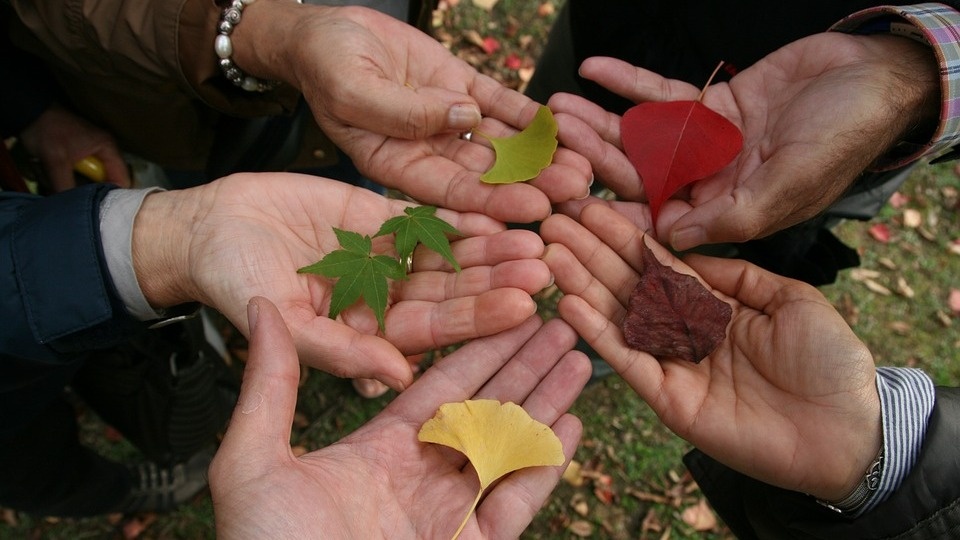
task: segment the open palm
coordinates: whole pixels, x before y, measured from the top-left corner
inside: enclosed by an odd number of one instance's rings
[[[932,57],[918,45],[902,38],[822,33],[786,45],[724,83],[712,85],[703,92],[702,102],[740,126],[744,136],[743,151],[729,166],[713,176],[694,183],[687,191],[665,204],[656,223],[660,240],[682,251],[705,243],[740,242],[762,237],[805,220],[822,211],[846,191],[860,173],[883,154],[928,112],[918,104],[936,99],[924,93],[937,89]],[[568,137],[561,141],[590,159],[600,179],[625,201],[643,201],[640,179],[620,148],[619,117],[602,111],[578,97],[559,94],[549,101]],[[635,102],[698,99],[701,89],[610,58],[592,58],[584,62],[580,74]],[[917,70],[910,78],[903,78],[910,69]]]
[[[461,454],[416,440],[420,427],[444,403],[476,398],[515,402],[522,405],[532,417],[552,427],[562,443],[567,460],[573,455],[581,430],[579,420],[565,413],[589,377],[589,363],[581,353],[569,352],[577,337],[570,327],[558,320],[544,325],[536,316],[508,332],[473,341],[435,365],[377,416],[343,440],[297,458],[291,454],[289,440],[296,401],[298,365],[291,341],[275,308],[264,299],[254,299],[257,320],[251,339],[251,352],[237,410],[210,471],[218,535],[222,538],[452,538],[479,490],[479,481]],[[537,467],[514,472],[491,488],[460,538],[518,538],[559,479],[563,467]]]
[[[386,186],[398,190],[422,202],[456,210],[481,212],[503,221],[525,222],[542,219],[550,213],[551,204],[584,197],[592,174],[587,160],[570,150],[559,148],[552,165],[529,183],[493,186],[480,182],[479,176],[494,164],[494,154],[489,144],[483,144],[478,135],[473,142],[460,139],[460,132],[446,128],[447,109],[454,105],[478,106],[485,120],[476,127],[487,136],[500,137],[514,134],[532,121],[539,104],[479,72],[453,55],[436,40],[413,27],[374,10],[352,7],[315,9],[315,24],[309,18],[301,24],[304,61],[296,63],[298,84],[322,129],[350,156],[364,174]],[[320,49],[323,55],[311,54]]]
[[[880,435],[879,406],[871,355],[821,294],[808,285],[771,274],[745,262],[699,256],[687,258],[689,266],[677,260],[614,210],[593,204],[581,212],[582,225],[562,215],[550,217],[540,229],[549,244],[545,259],[555,274],[557,284],[565,293],[558,311],[636,390],[670,429],[716,459],[761,481],[830,498],[843,496],[852,481],[851,471],[862,472],[867,466],[849,462],[858,447],[876,448]],[[718,295],[733,306],[733,316],[723,343],[699,364],[679,359],[659,359],[626,346],[620,327],[630,296],[642,270],[640,243],[645,241],[662,262],[683,273],[696,274]],[[849,448],[851,453],[837,456],[837,447]]]
[[[413,269],[406,280],[394,281],[390,287],[384,334],[380,336],[374,312],[361,303],[347,309],[334,321],[328,315],[333,282],[320,276],[299,274],[295,270],[313,263],[339,247],[333,227],[373,236],[385,220],[401,214],[410,203],[388,199],[372,192],[335,181],[287,173],[262,173],[233,176],[183,192],[156,193],[148,197],[141,212],[142,231],[167,239],[190,239],[161,251],[169,253],[170,285],[158,289],[181,291],[178,298],[157,305],[196,300],[221,310],[240,330],[246,330],[245,299],[264,295],[281,307],[304,363],[340,376],[377,378],[396,390],[411,383],[412,371],[404,356],[495,333],[518,324],[537,310],[531,295],[549,284],[549,271],[540,259],[544,243],[529,231],[506,231],[504,225],[483,215],[441,211],[437,214],[468,237],[452,242],[453,253],[463,270],[458,274],[438,255],[420,247],[415,254]],[[392,237],[378,237],[374,252],[393,254]],[[151,241],[134,236],[134,247]],[[189,227],[189,232],[165,230]],[[154,215],[157,222],[143,221]]]

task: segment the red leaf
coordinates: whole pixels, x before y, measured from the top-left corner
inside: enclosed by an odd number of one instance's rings
[[[626,154],[642,179],[650,207],[654,224],[662,204],[682,187],[694,181],[702,179],[718,172],[733,160],[742,148],[743,138],[739,129],[726,118],[697,101],[644,102],[629,109],[621,119],[621,139]]]
[[[500,49],[500,43],[496,38],[488,36],[488,37],[483,38],[482,44],[482,48],[487,55],[492,54]]]
[[[514,53],[510,53],[505,59],[505,67],[512,70],[516,70],[520,68],[522,64],[522,60],[518,55]]]
[[[695,277],[677,272],[659,262],[645,242],[642,247],[642,275],[629,299],[627,315],[622,322],[623,338],[631,348],[649,353],[657,359],[678,358],[698,363],[716,349],[725,338],[727,326],[732,316],[732,307],[715,296]]]
[[[868,229],[870,235],[876,240],[883,243],[887,243],[890,241],[891,235],[889,228],[883,223],[879,223],[872,226]]]

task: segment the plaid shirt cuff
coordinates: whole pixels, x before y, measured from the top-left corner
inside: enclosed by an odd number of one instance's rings
[[[924,157],[941,155],[941,159],[960,157],[960,147],[954,148],[960,141],[960,31],[960,12],[946,5],[937,3],[923,3],[910,6],[880,6],[860,11],[845,18],[831,27],[832,31],[863,34],[888,33],[914,38],[929,45],[935,54],[938,63],[941,82],[942,105],[939,124],[930,141],[925,144],[904,148],[879,165],[885,169],[901,166]]]

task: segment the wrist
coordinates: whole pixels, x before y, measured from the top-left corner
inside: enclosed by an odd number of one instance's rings
[[[189,227],[197,213],[190,197],[183,197],[183,191],[153,192],[146,196],[134,220],[131,244],[134,273],[144,297],[151,307],[160,310],[193,301],[200,301],[190,284],[188,257],[190,234]]]
[[[233,64],[245,74],[266,81],[279,81],[299,88],[291,74],[290,48],[287,44],[287,36],[293,33],[292,29],[303,17],[300,0],[257,0],[246,4],[242,11],[242,23],[236,24],[230,34],[232,58]],[[292,36],[296,39],[300,36]]]

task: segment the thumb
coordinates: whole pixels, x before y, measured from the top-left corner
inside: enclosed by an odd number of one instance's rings
[[[471,96],[442,88],[425,86],[417,89],[412,87],[381,79],[380,89],[362,93],[362,97],[370,96],[368,100],[349,108],[352,118],[345,118],[346,122],[373,132],[393,137],[415,140],[446,132],[466,132],[479,125],[481,118],[480,108]]]
[[[259,468],[269,467],[279,459],[289,453],[291,429],[296,403],[299,378],[299,362],[291,336],[279,312],[273,303],[262,297],[253,297],[248,304],[248,315],[250,331],[249,355],[245,368],[239,399],[217,457],[229,462],[242,462],[242,468],[252,467]]]

